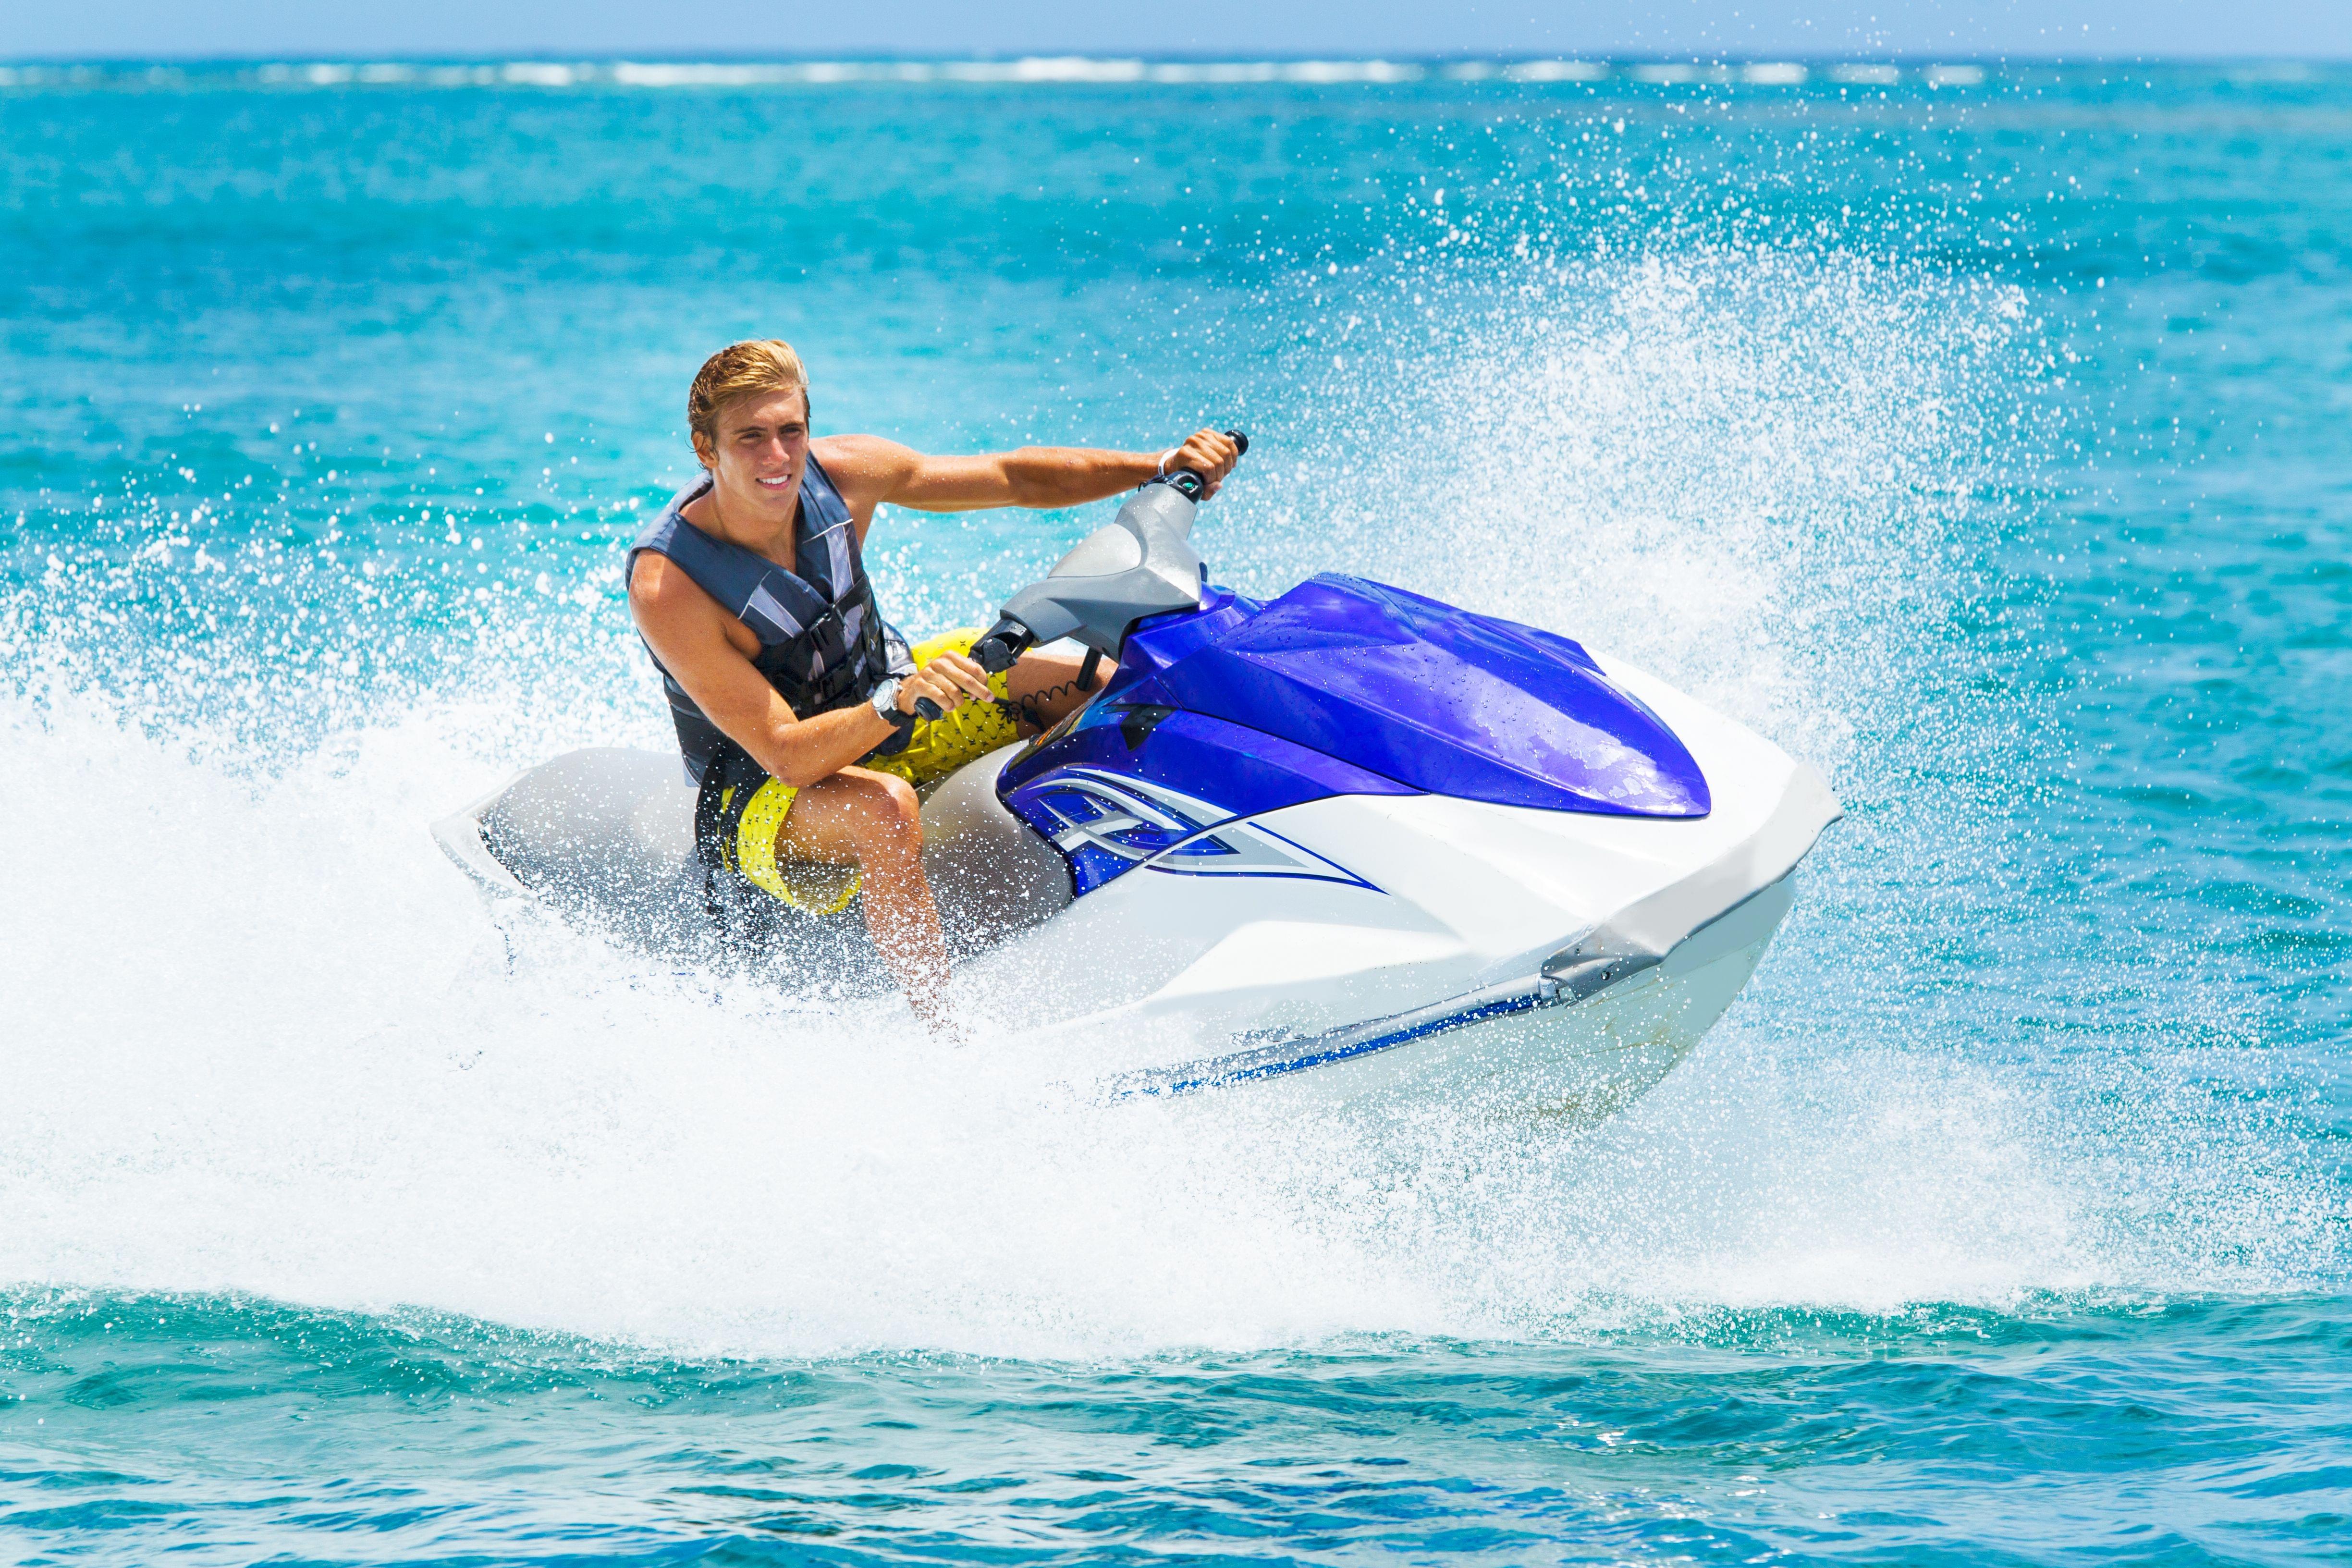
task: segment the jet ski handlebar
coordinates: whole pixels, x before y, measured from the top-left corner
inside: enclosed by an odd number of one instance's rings
[[[1156,484],[1164,484],[1177,489],[1188,499],[1199,502],[1206,487],[1205,478],[1194,471],[1185,468],[1145,482],[1147,487]],[[1249,440],[1245,433],[1237,428],[1224,431],[1225,436],[1235,443],[1237,457],[1245,456],[1249,447]]]
[[[1008,670],[1023,652],[1040,643],[1072,637],[1090,650],[1082,684],[1088,686],[1100,656],[1118,657],[1129,628],[1145,616],[1196,606],[1206,571],[1188,541],[1193,513],[1208,485],[1203,476],[1189,468],[1149,479],[1122,507],[1116,519],[1090,535],[1060,560],[1046,578],[1016,593],[1005,603],[994,626],[972,645],[971,657],[992,676]],[[929,698],[919,698],[915,708],[919,717],[936,720],[941,711]],[[1249,449],[1248,437],[1238,429],[1225,432],[1244,455]]]

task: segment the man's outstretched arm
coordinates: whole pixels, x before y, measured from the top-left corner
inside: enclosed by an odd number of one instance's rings
[[[1083,504],[1134,488],[1161,472],[1189,468],[1208,481],[1205,493],[1213,496],[1240,455],[1235,444],[1220,431],[1199,430],[1163,457],[1163,452],[1139,453],[1091,448],[1026,447],[1007,453],[951,457],[929,456],[890,441],[866,436],[827,437],[814,447],[862,523],[870,520],[874,507],[885,502],[919,510],[944,512],[1002,507],[1048,509]]]

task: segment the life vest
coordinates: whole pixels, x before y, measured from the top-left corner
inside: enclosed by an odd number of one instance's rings
[[[628,575],[641,554],[649,551],[666,557],[754,633],[760,646],[753,665],[803,720],[866,700],[881,679],[914,671],[905,639],[883,620],[865,569],[848,507],[813,454],[805,461],[794,534],[794,569],[789,570],[740,546],[703,532],[683,516],[683,509],[713,488],[709,473],[677,493],[635,541],[628,553]],[[689,779],[699,785],[715,759],[741,751],[701,710],[656,656]]]

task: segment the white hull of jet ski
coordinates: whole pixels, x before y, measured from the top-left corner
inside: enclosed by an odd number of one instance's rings
[[[1104,812],[1210,820],[1221,851],[1213,863],[1160,853],[1076,899],[1066,853],[1079,839],[1111,849],[1116,814],[1072,824],[1055,847],[1001,801],[997,776],[1024,749],[1012,747],[967,765],[925,800],[926,859],[959,960],[955,991],[997,1022],[1067,1040],[1072,1074],[1110,1098],[1166,1096],[1231,1085],[1349,1103],[1426,1100],[1590,1120],[1613,1112],[1664,1077],[1737,998],[1791,904],[1794,868],[1840,810],[1821,775],[1755,734],[1640,672],[1601,659],[1605,675],[1669,725],[1709,782],[1713,806],[1705,816],[1664,817],[1540,809],[1427,793],[1342,794],[1236,817],[1128,776],[1078,777]],[[674,755],[604,749],[559,757],[434,828],[441,846],[490,894],[536,898],[584,922],[650,948],[690,949],[709,938],[691,838],[692,796]],[[803,955],[876,990],[886,984],[853,910],[835,918],[782,917],[774,928],[779,962]]]

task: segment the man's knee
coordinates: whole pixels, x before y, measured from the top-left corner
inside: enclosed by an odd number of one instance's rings
[[[912,785],[897,776],[885,774],[861,781],[861,854],[882,858],[919,853],[922,836],[919,799]]]

